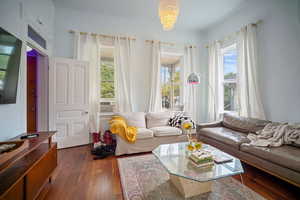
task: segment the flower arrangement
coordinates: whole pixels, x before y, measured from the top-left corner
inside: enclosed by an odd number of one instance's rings
[[[194,125],[191,120],[184,120],[186,121],[182,122],[181,128],[185,131],[188,137],[189,144],[187,145],[187,149],[190,151],[192,151],[200,149],[202,146],[200,142],[198,142],[192,138],[192,134],[191,132],[193,128]]]
[[[182,124],[182,129],[187,132],[190,132],[191,131],[193,127],[193,123],[189,120],[185,120]]]

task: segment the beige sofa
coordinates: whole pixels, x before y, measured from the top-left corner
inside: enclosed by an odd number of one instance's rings
[[[122,116],[126,121],[129,126],[134,126],[138,128],[137,139],[135,143],[129,143],[120,137],[118,136],[116,137],[117,141],[117,145],[115,153],[117,155],[130,154],[144,152],[149,152],[155,149],[158,145],[162,144],[182,142],[187,141],[187,136],[183,133],[181,129],[169,126],[168,125],[168,121],[172,114],[171,112],[143,113],[145,112],[133,112],[129,113],[118,113],[118,115]]]

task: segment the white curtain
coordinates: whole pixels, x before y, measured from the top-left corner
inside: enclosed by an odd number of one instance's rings
[[[195,55],[196,55],[195,51],[195,47],[186,47],[184,53],[184,59],[183,76],[183,80],[182,78],[183,84],[183,95],[182,93],[183,99],[184,111],[190,114],[191,114],[193,120],[197,121],[198,111],[197,107],[196,94],[197,86],[187,84],[187,80],[189,75],[194,72],[196,73],[195,60]]]
[[[115,49],[115,77],[116,83],[116,107],[118,112],[132,112],[133,110],[132,99],[132,91],[131,93],[132,87],[132,69],[134,66],[134,54],[135,42],[134,40],[129,38],[125,39],[121,39],[120,37],[116,37],[114,41]]]
[[[149,111],[150,112],[154,112],[161,111],[162,109],[162,99],[161,92],[160,73],[160,67],[161,69],[160,58],[161,50],[160,43],[156,41],[155,41],[151,43],[151,57],[152,61],[151,62],[151,67],[150,82],[151,80],[150,90]]]
[[[214,121],[219,119],[220,117],[220,108],[218,98],[219,97],[220,85],[219,80],[220,82],[220,67],[219,69],[220,57],[219,55],[220,51],[220,46],[219,42],[215,41],[210,44],[208,48],[208,56],[209,60],[208,67],[208,115],[207,117],[209,121]]]
[[[257,60],[257,50],[256,31],[256,27],[250,24],[242,28],[238,35],[237,41],[238,55],[238,82],[237,87],[238,91],[239,115],[246,117],[250,117],[254,118],[265,119],[265,115],[262,103],[258,85],[257,74],[258,61]]]
[[[93,36],[90,34],[84,35],[80,35],[78,31],[76,34],[75,32],[74,49],[74,59],[81,60],[89,62],[89,128],[91,133],[98,132],[100,128],[99,125],[99,120],[98,120],[100,96],[100,61],[101,57],[100,46],[100,40],[97,36]]]

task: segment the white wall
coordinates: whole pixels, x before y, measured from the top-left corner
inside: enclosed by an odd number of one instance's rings
[[[81,11],[60,7],[58,3],[56,6],[55,31],[55,48],[54,55],[60,57],[72,57],[73,51],[73,36],[68,32],[70,29],[87,32],[91,32],[114,35],[120,35],[133,36],[137,38],[136,45],[137,43],[137,65],[134,70],[133,91],[134,111],[145,111],[147,108],[149,92],[150,88],[149,84],[150,80],[149,81],[150,67],[149,69],[150,58],[148,57],[149,53],[145,44],[145,39],[152,39],[170,42],[174,42],[180,44],[193,44],[198,46],[202,46],[201,42],[202,40],[196,32],[188,32],[175,30],[168,32],[163,31],[161,25],[157,26],[157,22],[159,19],[155,17],[153,22],[149,22],[145,23],[144,21],[137,19],[126,19],[118,17],[101,15],[94,12]],[[198,66],[200,69],[200,64]]]
[[[43,36],[44,40],[45,38],[47,42],[47,49],[46,54],[51,55],[52,53],[54,37],[54,27],[55,9],[54,4],[52,0],[23,0],[24,2],[24,14],[25,24],[30,24],[39,34]]]
[[[259,61],[260,65],[259,73],[260,89],[262,94],[262,98],[268,120],[282,121],[299,122],[300,118],[300,51],[300,33],[299,8],[297,4],[297,0],[252,0],[247,2],[240,10],[223,21],[216,24],[207,30],[207,41],[223,38],[238,30],[244,25],[255,22],[260,19],[264,21],[258,27]]]
[[[51,36],[53,29],[54,6],[52,0],[0,0],[0,27],[15,35],[23,41],[23,45],[19,75],[19,81],[17,95],[17,104],[0,105],[0,125],[1,129],[0,134],[0,141],[13,137],[26,131],[26,54],[27,26],[28,22],[41,33],[40,34],[44,36],[50,44],[49,52],[51,52],[51,42],[54,36]],[[39,25],[36,20],[38,17],[43,23],[43,25]]]
[[[300,22],[300,0],[298,0],[298,14],[299,24]]]
[[[300,0],[298,0],[298,14],[299,24],[300,22]]]

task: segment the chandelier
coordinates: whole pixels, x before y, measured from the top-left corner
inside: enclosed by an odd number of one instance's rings
[[[163,24],[163,29],[166,31],[168,31],[172,29],[177,20],[177,18],[179,14],[179,0],[160,0],[159,5],[159,15],[162,26]]]

